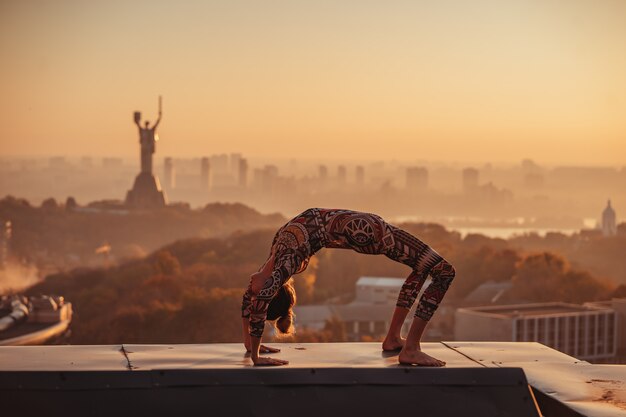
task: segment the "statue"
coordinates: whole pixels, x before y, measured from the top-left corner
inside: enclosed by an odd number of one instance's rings
[[[140,123],[141,119],[141,113],[138,111],[134,112],[134,121],[139,129],[140,142],[141,148],[141,172],[152,173],[152,155],[155,151],[155,144],[158,140],[158,136],[156,133],[156,129],[161,121],[162,113],[162,99],[159,95],[159,107],[158,118],[154,125],[150,128],[149,121],[145,121],[145,127],[142,128]]]
[[[134,121],[139,129],[139,139],[141,150],[141,169],[136,178],[132,189],[128,191],[126,198],[126,206],[133,208],[141,208],[145,209],[162,207],[166,205],[166,198],[164,193],[161,189],[158,178],[153,174],[152,157],[155,152],[155,145],[158,138],[156,130],[161,120],[162,114],[162,99],[159,95],[159,108],[158,119],[151,128],[148,121],[144,121],[144,127],[141,126],[141,113],[137,111],[134,112]]]

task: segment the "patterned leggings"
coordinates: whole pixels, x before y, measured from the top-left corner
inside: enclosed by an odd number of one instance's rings
[[[455,275],[455,268],[427,245],[403,230],[393,227],[394,246],[386,251],[385,255],[391,259],[409,265],[413,270],[405,281],[400,291],[396,306],[410,310],[428,275],[432,278],[431,284],[426,288],[420,299],[415,312],[415,316],[428,322],[441,302]]]

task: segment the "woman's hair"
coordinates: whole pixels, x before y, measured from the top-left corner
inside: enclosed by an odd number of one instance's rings
[[[293,332],[293,320],[295,316],[293,312],[293,307],[296,302],[296,295],[291,278],[279,289],[277,293],[271,301],[268,307],[267,320],[274,321],[274,325],[279,332],[283,334],[289,334]]]

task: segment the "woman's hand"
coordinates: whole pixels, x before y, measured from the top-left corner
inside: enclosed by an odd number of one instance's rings
[[[288,365],[289,363],[288,361],[279,359],[276,359],[268,357],[258,357],[257,359],[253,358],[254,365],[257,366],[279,366]]]
[[[255,366],[276,366],[287,365],[289,362],[285,360],[265,357],[260,357],[259,354],[264,353],[275,353],[279,351],[279,349],[268,347],[260,344],[262,338],[258,337],[250,336],[250,340],[251,358]]]

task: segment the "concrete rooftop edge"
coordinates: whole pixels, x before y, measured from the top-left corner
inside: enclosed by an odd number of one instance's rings
[[[282,352],[273,355],[290,361],[290,366],[274,368],[254,368],[240,343],[226,344],[153,345],[147,344],[0,347],[0,390],[33,389],[78,390],[120,388],[239,386],[243,384],[262,386],[332,385],[349,387],[374,385],[381,386],[464,387],[474,389],[515,387],[529,383],[533,388],[581,415],[598,416],[624,416],[626,411],[626,365],[593,365],[534,342],[454,342],[423,343],[424,351],[447,362],[445,368],[404,367],[397,364],[397,355],[383,353],[379,343],[336,343],[308,344],[276,343]]]

